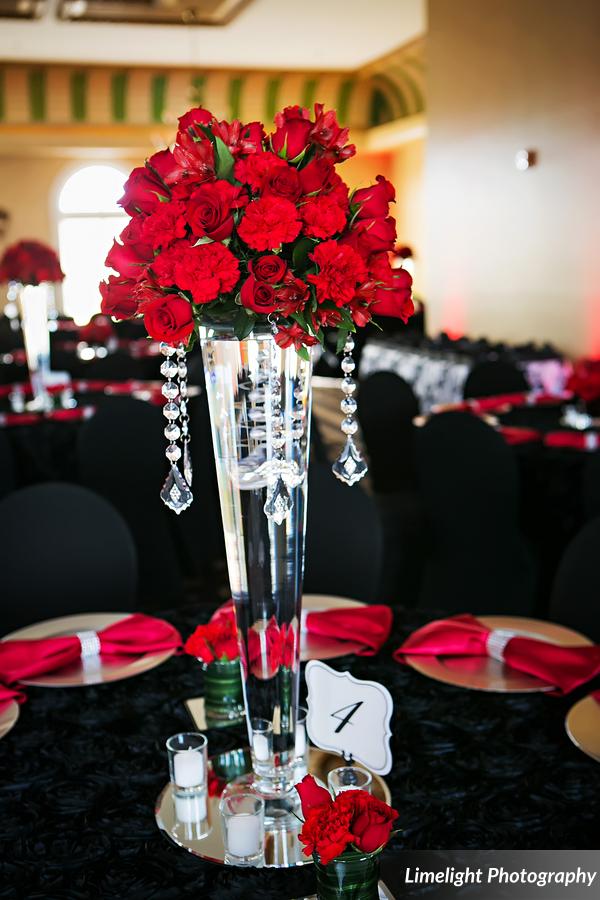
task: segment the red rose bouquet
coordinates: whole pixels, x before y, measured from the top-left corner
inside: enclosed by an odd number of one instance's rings
[[[573,371],[568,380],[566,386],[567,390],[570,390],[586,403],[592,403],[600,399],[600,359],[581,359],[575,365]]]
[[[205,663],[210,664],[216,661],[231,661],[239,658],[239,650],[235,617],[222,615],[212,620],[208,624],[198,626],[184,644],[184,651]]]
[[[326,866],[346,851],[352,849],[369,855],[382,849],[390,838],[394,822],[399,814],[388,805],[362,790],[347,790],[340,793],[333,799],[327,790],[319,786],[311,775],[307,775],[296,787],[301,798],[304,823],[299,838],[304,845],[304,855],[315,855],[320,863]]]
[[[44,282],[61,282],[64,278],[64,274],[61,269],[58,257],[52,248],[40,242],[31,240],[23,240],[8,247],[0,260],[0,283],[11,282],[18,282],[22,284],[36,286]]]
[[[106,264],[116,271],[101,286],[103,312],[119,319],[142,316],[149,336],[172,345],[182,342],[191,348],[196,328],[204,321],[232,321],[239,340],[250,334],[258,318],[275,317],[278,329],[276,340],[281,347],[295,346],[305,358],[307,347],[323,340],[323,327],[332,326],[340,329],[340,347],[349,333],[366,324],[378,313],[407,319],[413,313],[410,276],[404,270],[392,269],[389,259],[396,237],[395,222],[388,212],[395,190],[382,175],[369,187],[351,193],[335,168],[356,151],[347,141],[348,130],[339,126],[334,113],[315,103],[314,114],[295,105],[275,115],[275,129],[267,135],[262,124],[219,121],[204,108],[193,109],[180,118],[174,149],[159,151],[129,175],[120,204],[132,218],[108,254]]]

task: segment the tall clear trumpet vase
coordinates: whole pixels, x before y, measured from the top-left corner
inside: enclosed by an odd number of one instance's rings
[[[39,285],[20,285],[18,293],[19,309],[33,399],[28,405],[30,409],[37,411],[49,410],[52,406],[52,402],[47,389],[48,376],[50,369],[50,340],[48,326],[48,309],[53,287],[46,282]]]
[[[296,805],[296,793],[293,789],[299,678],[299,645],[307,497],[307,475],[310,442],[311,362],[303,359],[294,348],[279,349],[270,328],[257,329],[242,341],[235,338],[232,327],[216,325],[199,329],[202,348],[231,592],[235,603],[249,741],[252,754],[254,788],[265,797],[267,819],[288,815]]]

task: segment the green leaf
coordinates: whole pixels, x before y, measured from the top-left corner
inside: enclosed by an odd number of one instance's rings
[[[194,247],[214,242],[212,238],[207,235],[205,235],[198,238],[198,239],[193,246]]]
[[[214,136],[215,161],[216,165],[216,174],[217,178],[233,182],[233,174],[234,158],[230,151],[223,141],[219,136]]]
[[[302,359],[308,362],[310,361],[310,354],[308,348],[301,344],[297,351],[298,355]]]
[[[338,334],[336,348],[336,354],[340,354],[342,351],[347,339],[349,332],[344,329],[339,329]]]
[[[315,246],[315,241],[307,237],[303,237],[298,241],[294,247],[292,255],[292,260],[293,268],[297,271],[302,271],[309,265],[309,254]]]
[[[254,316],[248,314],[245,308],[241,308],[237,315],[234,322],[234,332],[238,340],[242,340],[248,336],[253,329],[254,325]]]

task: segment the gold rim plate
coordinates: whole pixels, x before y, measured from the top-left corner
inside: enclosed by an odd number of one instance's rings
[[[517,692],[521,693],[551,691],[554,687],[539,679],[511,668],[500,662],[489,657],[428,657],[409,656],[406,661],[413,669],[437,681],[469,689],[505,693]],[[491,629],[509,629],[531,637],[539,638],[563,646],[589,645],[592,643],[589,639],[564,626],[540,620],[509,616],[477,616],[478,620]]]
[[[305,662],[312,659],[319,660],[327,660],[358,652],[364,647],[364,643],[351,641],[343,641],[301,631],[300,650],[301,661]],[[333,596],[326,595],[304,594],[302,601],[302,611],[321,611],[352,607],[362,607],[367,604],[354,600]]]
[[[85,666],[82,661],[78,661],[59,670],[21,681],[26,685],[44,687],[78,687],[118,681],[151,670],[171,657],[175,651],[173,649],[154,654],[146,654],[140,657],[115,659],[96,657],[87,660]],[[65,636],[88,630],[99,631],[128,617],[130,613],[88,613],[55,618],[31,625],[4,636],[4,640],[26,640]]]
[[[8,701],[0,711],[0,739],[6,736],[15,725],[19,717],[19,704],[15,701]]]
[[[565,725],[567,733],[575,745],[585,753],[600,763],[600,703],[590,695],[577,702],[567,714]]]

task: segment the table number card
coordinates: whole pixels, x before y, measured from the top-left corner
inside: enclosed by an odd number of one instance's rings
[[[391,734],[390,726],[393,704],[389,691],[382,685],[376,682],[357,679],[349,673],[335,671],[321,661],[313,660],[307,663],[305,675],[308,691],[307,703],[308,707],[307,729],[312,742],[322,749],[337,752],[360,762],[373,772],[384,775],[390,771],[392,763],[389,741]]]

